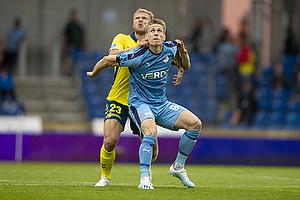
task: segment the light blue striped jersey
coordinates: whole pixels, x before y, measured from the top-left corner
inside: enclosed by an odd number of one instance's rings
[[[117,56],[117,60],[120,66],[128,66],[130,73],[130,87],[128,103],[131,105],[138,105],[142,103],[152,104],[165,102],[167,100],[166,93],[166,89],[167,77],[172,61],[175,56],[177,49],[177,45],[175,41],[169,41],[163,43],[162,53],[158,54],[153,54],[148,48],[144,47],[139,48],[133,50],[129,52],[122,52]]]

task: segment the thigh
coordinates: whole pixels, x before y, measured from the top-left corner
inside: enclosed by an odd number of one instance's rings
[[[114,101],[108,101],[106,105],[105,114],[104,122],[108,121],[106,120],[114,119],[111,123],[115,120],[120,123],[121,127],[122,125],[122,130],[120,131],[123,131],[125,124],[127,120],[128,114],[128,107],[124,105]]]
[[[141,123],[146,119],[152,118],[151,119],[155,120],[155,117],[152,111],[148,105],[146,104],[140,104],[139,106],[135,106],[129,105],[129,114],[131,118],[134,122],[139,130],[139,131],[141,135]],[[142,134],[141,137],[143,137]]]
[[[158,111],[159,113],[156,119],[156,123],[160,126],[171,130],[177,130],[179,129],[175,127],[175,122],[180,114],[181,113],[185,110],[187,109],[184,107],[172,102],[168,101],[162,105],[158,107]]]
[[[178,117],[174,123],[175,128],[180,129],[191,130],[200,129],[202,125],[200,119],[190,111],[187,109],[180,113]]]

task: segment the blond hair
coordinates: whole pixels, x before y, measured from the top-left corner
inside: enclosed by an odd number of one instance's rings
[[[154,19],[150,20],[146,29],[146,33],[148,31],[148,27],[153,24],[158,24],[163,26],[164,35],[166,32],[166,25],[164,21],[158,18],[152,18]]]
[[[154,18],[154,14],[152,12],[145,9],[140,8],[138,9],[137,9],[133,16],[133,21],[135,17],[135,15],[138,13],[142,13],[140,12],[148,14],[150,16],[150,20],[152,20]]]

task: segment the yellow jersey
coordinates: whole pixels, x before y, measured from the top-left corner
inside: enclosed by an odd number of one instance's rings
[[[109,101],[115,101],[122,104],[126,106],[128,106],[129,86],[129,81],[130,73],[128,67],[123,67],[115,66],[114,69],[114,79],[109,93],[107,97],[108,102]],[[136,46],[139,42],[135,36],[134,33],[129,34],[131,35],[119,34],[113,39],[112,44],[109,50],[122,50]]]

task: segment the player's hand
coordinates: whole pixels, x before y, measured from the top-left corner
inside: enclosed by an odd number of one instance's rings
[[[171,82],[175,85],[174,86],[180,85],[182,78],[182,76],[174,75],[173,80],[173,82]]]
[[[178,39],[175,40],[177,44],[177,49],[180,53],[184,53],[186,51],[185,48],[183,41],[182,41]]]
[[[92,78],[95,78],[96,77],[93,72],[87,72],[87,75]]]
[[[140,41],[138,45],[138,47],[147,47],[148,49],[149,43],[148,38],[146,37]]]

